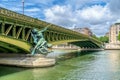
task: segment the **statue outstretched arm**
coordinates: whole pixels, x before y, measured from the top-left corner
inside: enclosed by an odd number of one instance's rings
[[[47,26],[43,29],[38,32],[39,33],[43,32],[47,30],[49,26],[53,25],[51,24]]]

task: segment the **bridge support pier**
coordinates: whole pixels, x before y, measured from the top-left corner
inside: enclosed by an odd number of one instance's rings
[[[55,59],[47,58],[44,56],[40,54],[35,54],[37,55],[31,56],[30,54],[28,55],[27,55],[23,54],[25,55],[15,54],[0,54],[0,64],[3,65],[17,66],[20,67],[32,67],[30,68],[39,67],[47,67],[55,65],[56,62]]]
[[[5,27],[5,23],[3,21],[1,28],[2,26],[1,31],[2,35],[4,35],[5,29],[4,25]]]

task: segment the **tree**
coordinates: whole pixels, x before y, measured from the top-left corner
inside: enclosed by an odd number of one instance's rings
[[[120,42],[120,33],[119,31],[118,39]]]
[[[102,36],[98,39],[103,42],[108,43],[109,39],[107,36]]]
[[[100,39],[94,34],[91,36],[96,39]]]

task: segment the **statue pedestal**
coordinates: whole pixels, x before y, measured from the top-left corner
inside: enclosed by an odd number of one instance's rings
[[[47,58],[43,55],[39,54],[37,54],[33,56],[29,55],[21,56],[11,56],[7,57],[3,56],[5,57],[0,57],[0,64],[7,65],[15,66],[24,67],[47,67],[55,65],[56,62],[55,59]]]

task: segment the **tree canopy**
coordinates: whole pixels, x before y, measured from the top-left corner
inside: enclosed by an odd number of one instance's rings
[[[120,42],[120,33],[119,31],[118,39]]]
[[[98,39],[101,41],[107,43],[109,42],[109,38],[106,36],[102,36]]]

